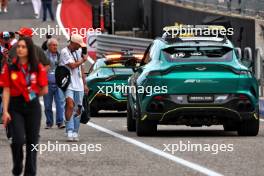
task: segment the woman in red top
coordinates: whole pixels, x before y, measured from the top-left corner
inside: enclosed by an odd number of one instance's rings
[[[23,168],[23,146],[26,142],[26,160],[24,174],[26,176],[32,176],[36,175],[36,160],[37,152],[34,148],[38,142],[41,118],[41,108],[38,97],[48,93],[48,84],[46,70],[37,60],[35,56],[34,44],[31,38],[20,38],[17,44],[17,58],[14,58],[11,64],[4,64],[1,74],[1,86],[3,86],[3,116],[2,118],[5,126],[10,122],[10,126],[12,137],[11,147],[13,159],[13,175],[21,175]]]

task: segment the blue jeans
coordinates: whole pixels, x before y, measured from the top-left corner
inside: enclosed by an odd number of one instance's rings
[[[63,123],[64,119],[64,112],[65,100],[63,94],[63,93],[60,89],[56,84],[49,84],[48,87],[48,94],[44,95],[44,102],[46,119],[46,123],[48,126],[52,126],[54,124],[53,119],[53,113],[52,109],[53,99],[54,97],[56,108],[56,124],[59,125]]]
[[[80,122],[80,116],[81,115],[77,116],[77,111],[79,107],[78,106],[82,107],[82,103],[84,94],[84,91],[75,91],[68,89],[67,89],[64,94],[65,94],[65,98],[71,98],[73,100],[75,105],[74,109],[73,114],[69,121],[65,121],[66,128],[66,132],[70,131],[78,133],[79,132]]]

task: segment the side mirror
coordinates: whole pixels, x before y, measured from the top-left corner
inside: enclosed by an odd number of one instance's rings
[[[244,65],[249,68],[253,67],[253,60],[252,51],[250,47],[246,47],[244,50],[243,55],[243,59],[242,57],[241,61],[243,64]]]

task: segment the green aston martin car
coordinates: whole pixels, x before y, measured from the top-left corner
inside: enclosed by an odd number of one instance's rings
[[[127,127],[128,131],[136,131],[138,136],[153,135],[157,132],[157,124],[170,125],[185,125],[195,127],[217,125],[223,125],[225,131],[237,131],[240,136],[254,136],[258,134],[259,128],[259,101],[258,83],[251,71],[251,62],[250,58],[240,58],[239,53],[233,45],[227,38],[205,37],[178,37],[174,39],[168,38],[156,38],[146,51],[140,65],[129,79],[128,87],[132,87],[128,94],[127,112]]]
[[[121,54],[120,53],[107,55],[103,58],[97,59],[97,60],[90,69],[88,74],[86,78],[86,82],[89,87],[89,93],[86,97],[89,103],[90,115],[93,116],[98,116],[98,111],[103,110],[110,110],[125,111],[127,106],[127,94],[125,88],[128,82],[128,78],[133,74],[133,67],[130,67],[130,65],[134,65],[139,62],[142,57],[142,54],[130,54],[129,52],[125,52]]]

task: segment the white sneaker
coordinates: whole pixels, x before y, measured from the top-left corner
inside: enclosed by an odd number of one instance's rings
[[[26,3],[23,1],[22,0],[20,4],[23,5]]]
[[[73,141],[74,137],[73,139],[73,132],[72,131],[68,131],[67,136],[67,140],[69,141]]]
[[[73,135],[73,141],[79,142],[77,141],[79,141],[79,137],[78,133],[74,132]]]
[[[35,14],[35,18],[38,19],[40,18],[40,15],[39,14]]]
[[[4,8],[4,13],[7,13],[8,12],[7,8]]]

